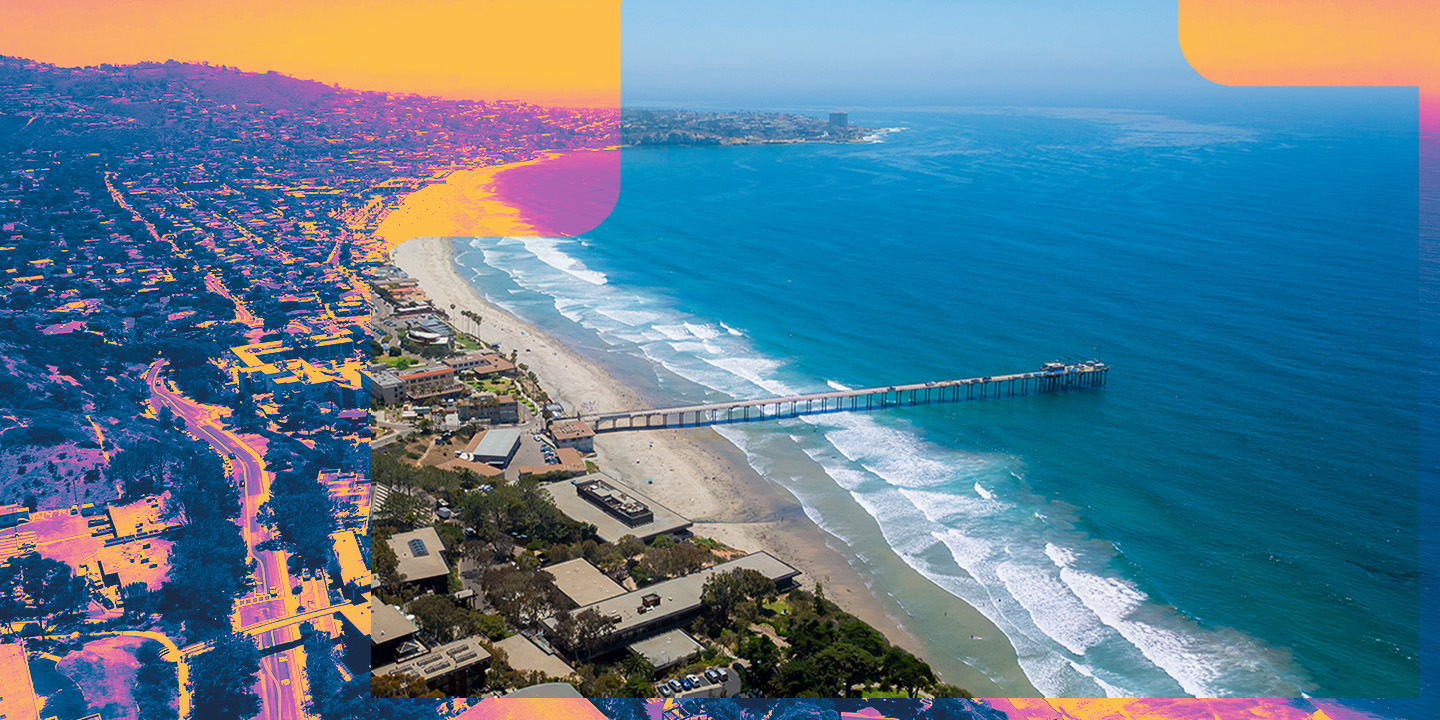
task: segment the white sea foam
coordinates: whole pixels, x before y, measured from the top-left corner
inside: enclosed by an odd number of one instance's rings
[[[703,340],[713,339],[720,336],[720,331],[713,325],[706,323],[696,323],[686,322],[681,325],[693,336]]]
[[[1037,628],[1076,655],[1083,655],[1086,650],[1099,644],[1105,639],[1105,628],[1056,577],[1039,567],[1007,561],[996,567],[996,575],[1005,585],[1007,590],[1028,612]]]
[[[653,328],[653,323],[663,317],[658,312],[628,309],[620,307],[608,307],[600,308],[596,307],[594,311],[627,326]]]
[[[1220,673],[1197,648],[1198,639],[1129,619],[1149,598],[1130,582],[1121,579],[1104,577],[1066,567],[1061,569],[1061,577],[1067,587],[1107,625],[1115,629],[1151,661],[1176,680],[1187,693],[1197,697],[1215,696],[1224,692],[1224,688],[1213,686]]]
[[[575,244],[574,240],[566,239],[535,237],[520,238],[527,250],[544,263],[573,277],[593,285],[605,285],[609,280],[604,273],[587,269],[581,262],[563,252],[561,244]]]
[[[994,493],[986,489],[978,481],[973,485],[975,492],[983,498],[989,500],[993,500],[995,497]]]

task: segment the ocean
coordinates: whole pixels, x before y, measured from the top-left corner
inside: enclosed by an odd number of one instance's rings
[[[919,636],[940,672],[966,665],[991,674],[947,612],[961,602],[975,606],[1008,636],[1030,681],[1047,696],[1413,697],[1418,684],[1417,175],[1414,101],[1392,94],[1331,108],[1324,96],[1299,106],[1275,90],[1230,108],[850,110],[852,123],[897,129],[871,144],[625,150],[620,203],[605,224],[578,238],[479,238],[456,242],[456,264],[488,299],[546,330],[669,404],[1026,372],[1047,361],[1098,358],[1112,367],[1106,389],[813,417],[719,428],[765,478],[794,496],[894,613]]]

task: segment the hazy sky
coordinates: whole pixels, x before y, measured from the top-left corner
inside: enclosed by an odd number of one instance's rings
[[[625,104],[707,101],[743,105],[953,105],[1036,102],[1190,92],[1211,86],[1191,69],[1179,49],[1175,0],[1080,0],[971,1],[739,0],[703,2],[668,0],[626,0],[622,5],[622,96]]]

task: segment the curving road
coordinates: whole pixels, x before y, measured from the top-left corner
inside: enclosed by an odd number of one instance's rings
[[[292,582],[287,569],[286,553],[279,551],[256,551],[255,546],[270,539],[269,529],[256,520],[256,512],[269,498],[268,481],[262,452],[222,426],[218,419],[223,415],[219,409],[198,404],[177,391],[162,375],[166,360],[152,362],[146,373],[152,404],[156,411],[163,405],[171,408],[192,435],[204,441],[227,461],[230,471],[242,493],[242,534],[251,558],[256,561],[253,576],[255,588],[250,597],[232,613],[232,628],[236,630],[268,620],[276,620],[294,615],[303,600],[324,594],[323,578],[294,583],[305,586],[301,596],[292,595]],[[305,720],[304,652],[298,646],[262,657],[258,689],[263,704],[259,717],[265,720]],[[261,650],[299,640],[299,631],[293,625],[253,634]]]

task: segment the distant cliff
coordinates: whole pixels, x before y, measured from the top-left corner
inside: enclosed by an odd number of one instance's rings
[[[622,143],[626,146],[695,146],[781,144],[808,142],[863,142],[876,129],[847,125],[833,125],[825,119],[807,115],[783,113],[720,112],[662,109],[623,109],[621,117]]]

